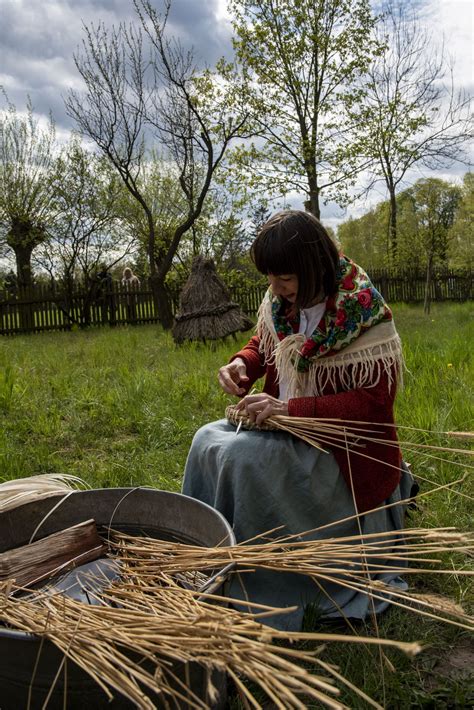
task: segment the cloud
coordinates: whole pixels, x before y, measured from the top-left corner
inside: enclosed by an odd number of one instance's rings
[[[65,112],[62,96],[66,94],[69,88],[78,88],[82,85],[74,63],[73,54],[79,49],[84,35],[83,25],[103,23],[107,26],[134,21],[136,17],[131,0],[43,0],[39,3],[28,0],[0,0],[0,41],[1,57],[0,82],[7,92],[10,99],[19,109],[25,105],[27,94],[31,97],[35,110],[41,114],[48,114],[51,110],[59,128],[65,130],[72,127],[71,121]],[[169,21],[169,32],[179,38],[186,47],[194,46],[197,61],[213,64],[219,56],[229,51],[230,45],[229,27],[222,9],[222,0],[173,0]]]
[[[214,62],[223,54],[228,52],[231,44],[230,29],[224,18],[220,0],[212,0],[192,2],[188,0],[173,0],[169,20],[169,28],[172,34],[176,34],[188,46],[194,46],[196,55],[210,62]]]
[[[74,125],[64,109],[63,97],[70,88],[80,89],[82,83],[72,58],[83,40],[83,25],[103,23],[108,26],[131,22],[135,16],[132,0],[0,0],[0,84],[4,86],[11,101],[21,110],[25,107],[27,94],[31,97],[35,111],[46,116],[51,111],[56,122],[58,135],[63,141]],[[231,28],[225,0],[172,0],[169,22],[169,32],[180,39],[186,47],[194,46],[196,60],[213,64],[219,56],[231,54]],[[474,8],[471,0],[416,0],[417,8],[422,11],[423,21],[431,30],[436,41],[440,41],[444,33],[446,50],[455,56],[455,83],[468,89],[472,86],[472,24]],[[333,227],[345,217],[334,204],[322,207],[324,221]],[[349,208],[347,212],[355,216],[386,196],[381,189],[371,194],[371,202],[361,202]],[[457,179],[464,173],[464,166],[457,165],[442,174]],[[293,196],[294,207],[302,207],[303,196]],[[162,0],[152,0],[152,4],[159,9]]]
[[[444,43],[444,49],[447,59],[451,60],[453,68],[453,79],[455,88],[464,90],[468,93],[472,93],[473,83],[473,47],[472,36],[474,24],[474,5],[471,0],[430,0],[424,3],[422,17],[423,21],[428,32],[430,32],[434,45],[441,47]]]

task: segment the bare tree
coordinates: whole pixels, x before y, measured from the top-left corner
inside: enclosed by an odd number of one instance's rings
[[[244,135],[246,112],[236,115],[226,85],[216,83],[211,71],[197,72],[191,52],[185,52],[179,43],[167,37],[166,30],[171,0],[164,0],[161,14],[146,0],[133,0],[139,24],[108,29],[104,25],[86,27],[82,52],[75,57],[76,65],[86,85],[85,95],[72,91],[66,101],[67,111],[74,118],[82,132],[94,141],[114,165],[130,193],[143,209],[148,225],[147,249],[151,286],[163,328],[171,328],[173,317],[165,280],[182,237],[192,226],[200,214],[213,177],[223,158],[230,141],[235,137]],[[172,234],[157,234],[153,213],[139,180],[141,168],[147,159],[147,142],[176,165],[181,189],[186,199],[187,208]]]
[[[417,165],[435,169],[465,160],[465,146],[470,137],[471,118],[469,112],[469,100],[464,93],[455,90],[449,65],[444,48],[434,41],[430,33],[424,28],[410,4],[395,1],[387,5],[376,29],[378,41],[386,46],[369,69],[364,102],[357,107],[359,132],[358,151],[375,160],[374,180],[380,179],[385,182],[390,204],[388,232],[391,258],[397,260],[397,205],[396,196],[409,170]]]

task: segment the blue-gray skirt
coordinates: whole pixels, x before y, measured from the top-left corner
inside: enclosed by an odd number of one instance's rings
[[[310,538],[336,538],[360,534],[358,519],[348,519],[356,513],[352,496],[333,455],[321,452],[290,435],[282,432],[240,431],[236,437],[236,428],[225,419],[205,425],[195,435],[187,460],[183,484],[183,493],[203,501],[220,511],[232,525],[238,542],[244,542],[278,527],[277,536],[303,533],[330,524],[327,528],[311,533]],[[325,618],[344,617],[363,620],[368,614],[381,611],[389,605],[387,601],[371,600],[369,596],[333,582],[316,583],[313,579],[301,575],[262,570],[232,576],[229,597],[281,608],[297,605],[298,611],[270,616],[264,622],[278,629],[300,630],[305,607],[313,604]],[[405,506],[401,504],[387,508],[383,506],[359,519],[362,535],[402,529]],[[385,503],[390,504],[409,498],[413,478],[404,467],[400,484]],[[396,572],[387,571],[375,578],[393,586],[405,589],[406,585]]]

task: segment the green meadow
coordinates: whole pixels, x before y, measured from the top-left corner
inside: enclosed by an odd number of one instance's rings
[[[226,405],[233,401],[217,387],[217,370],[248,337],[246,333],[219,343],[175,345],[170,334],[153,325],[9,337],[0,340],[0,481],[51,471],[78,475],[93,487],[146,485],[179,492],[186,456],[194,433],[204,422],[223,417]],[[398,394],[397,415],[405,458],[410,463],[423,492],[465,477],[453,487],[419,498],[418,509],[410,512],[408,526],[455,526],[467,531],[472,519],[472,479],[466,458],[456,453],[442,454],[426,449],[412,450],[410,442],[466,448],[466,442],[447,439],[440,431],[473,431],[472,407],[474,374],[472,364],[474,309],[467,304],[435,304],[429,317],[424,315],[420,306],[394,305],[394,316],[403,341],[406,364],[404,388]],[[395,651],[387,652],[388,660],[381,659],[376,651],[347,646],[330,646],[325,657],[338,665],[342,672],[386,708],[427,708],[470,707],[474,696],[462,662],[454,663],[458,655],[474,666],[474,645],[466,633],[404,611],[390,610],[379,620],[379,633],[405,640],[419,640],[427,649],[413,660]],[[453,571],[452,575],[409,578],[414,590],[446,595],[472,611],[472,592],[467,581]],[[367,704],[348,691],[340,698],[352,707],[365,708]],[[371,626],[362,632],[376,633]]]

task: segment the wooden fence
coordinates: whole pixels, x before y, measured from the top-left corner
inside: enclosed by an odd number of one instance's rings
[[[425,301],[426,273],[422,271],[408,271],[394,272],[382,269],[373,269],[369,271],[370,277],[374,285],[389,303],[399,302],[412,303],[419,303]],[[471,271],[435,271],[432,277],[429,295],[432,302],[452,301],[461,301],[473,300],[473,280]]]
[[[153,323],[159,320],[158,313],[153,302],[151,290],[145,285],[131,292],[116,282],[108,291],[99,292],[93,287],[89,289],[78,287],[66,291],[47,286],[35,286],[30,289],[13,291],[0,290],[0,335],[55,330],[69,330],[91,326]],[[370,276],[375,286],[384,296],[389,303],[400,302],[423,302],[425,294],[425,275],[421,272],[408,272],[395,274],[382,270],[370,270]],[[472,299],[472,272],[448,272],[434,274],[430,293],[432,301],[464,301]],[[249,288],[231,288],[231,296],[249,316],[255,316],[265,291],[265,286],[256,286]],[[178,307],[179,297],[178,292],[170,292],[175,313]]]

